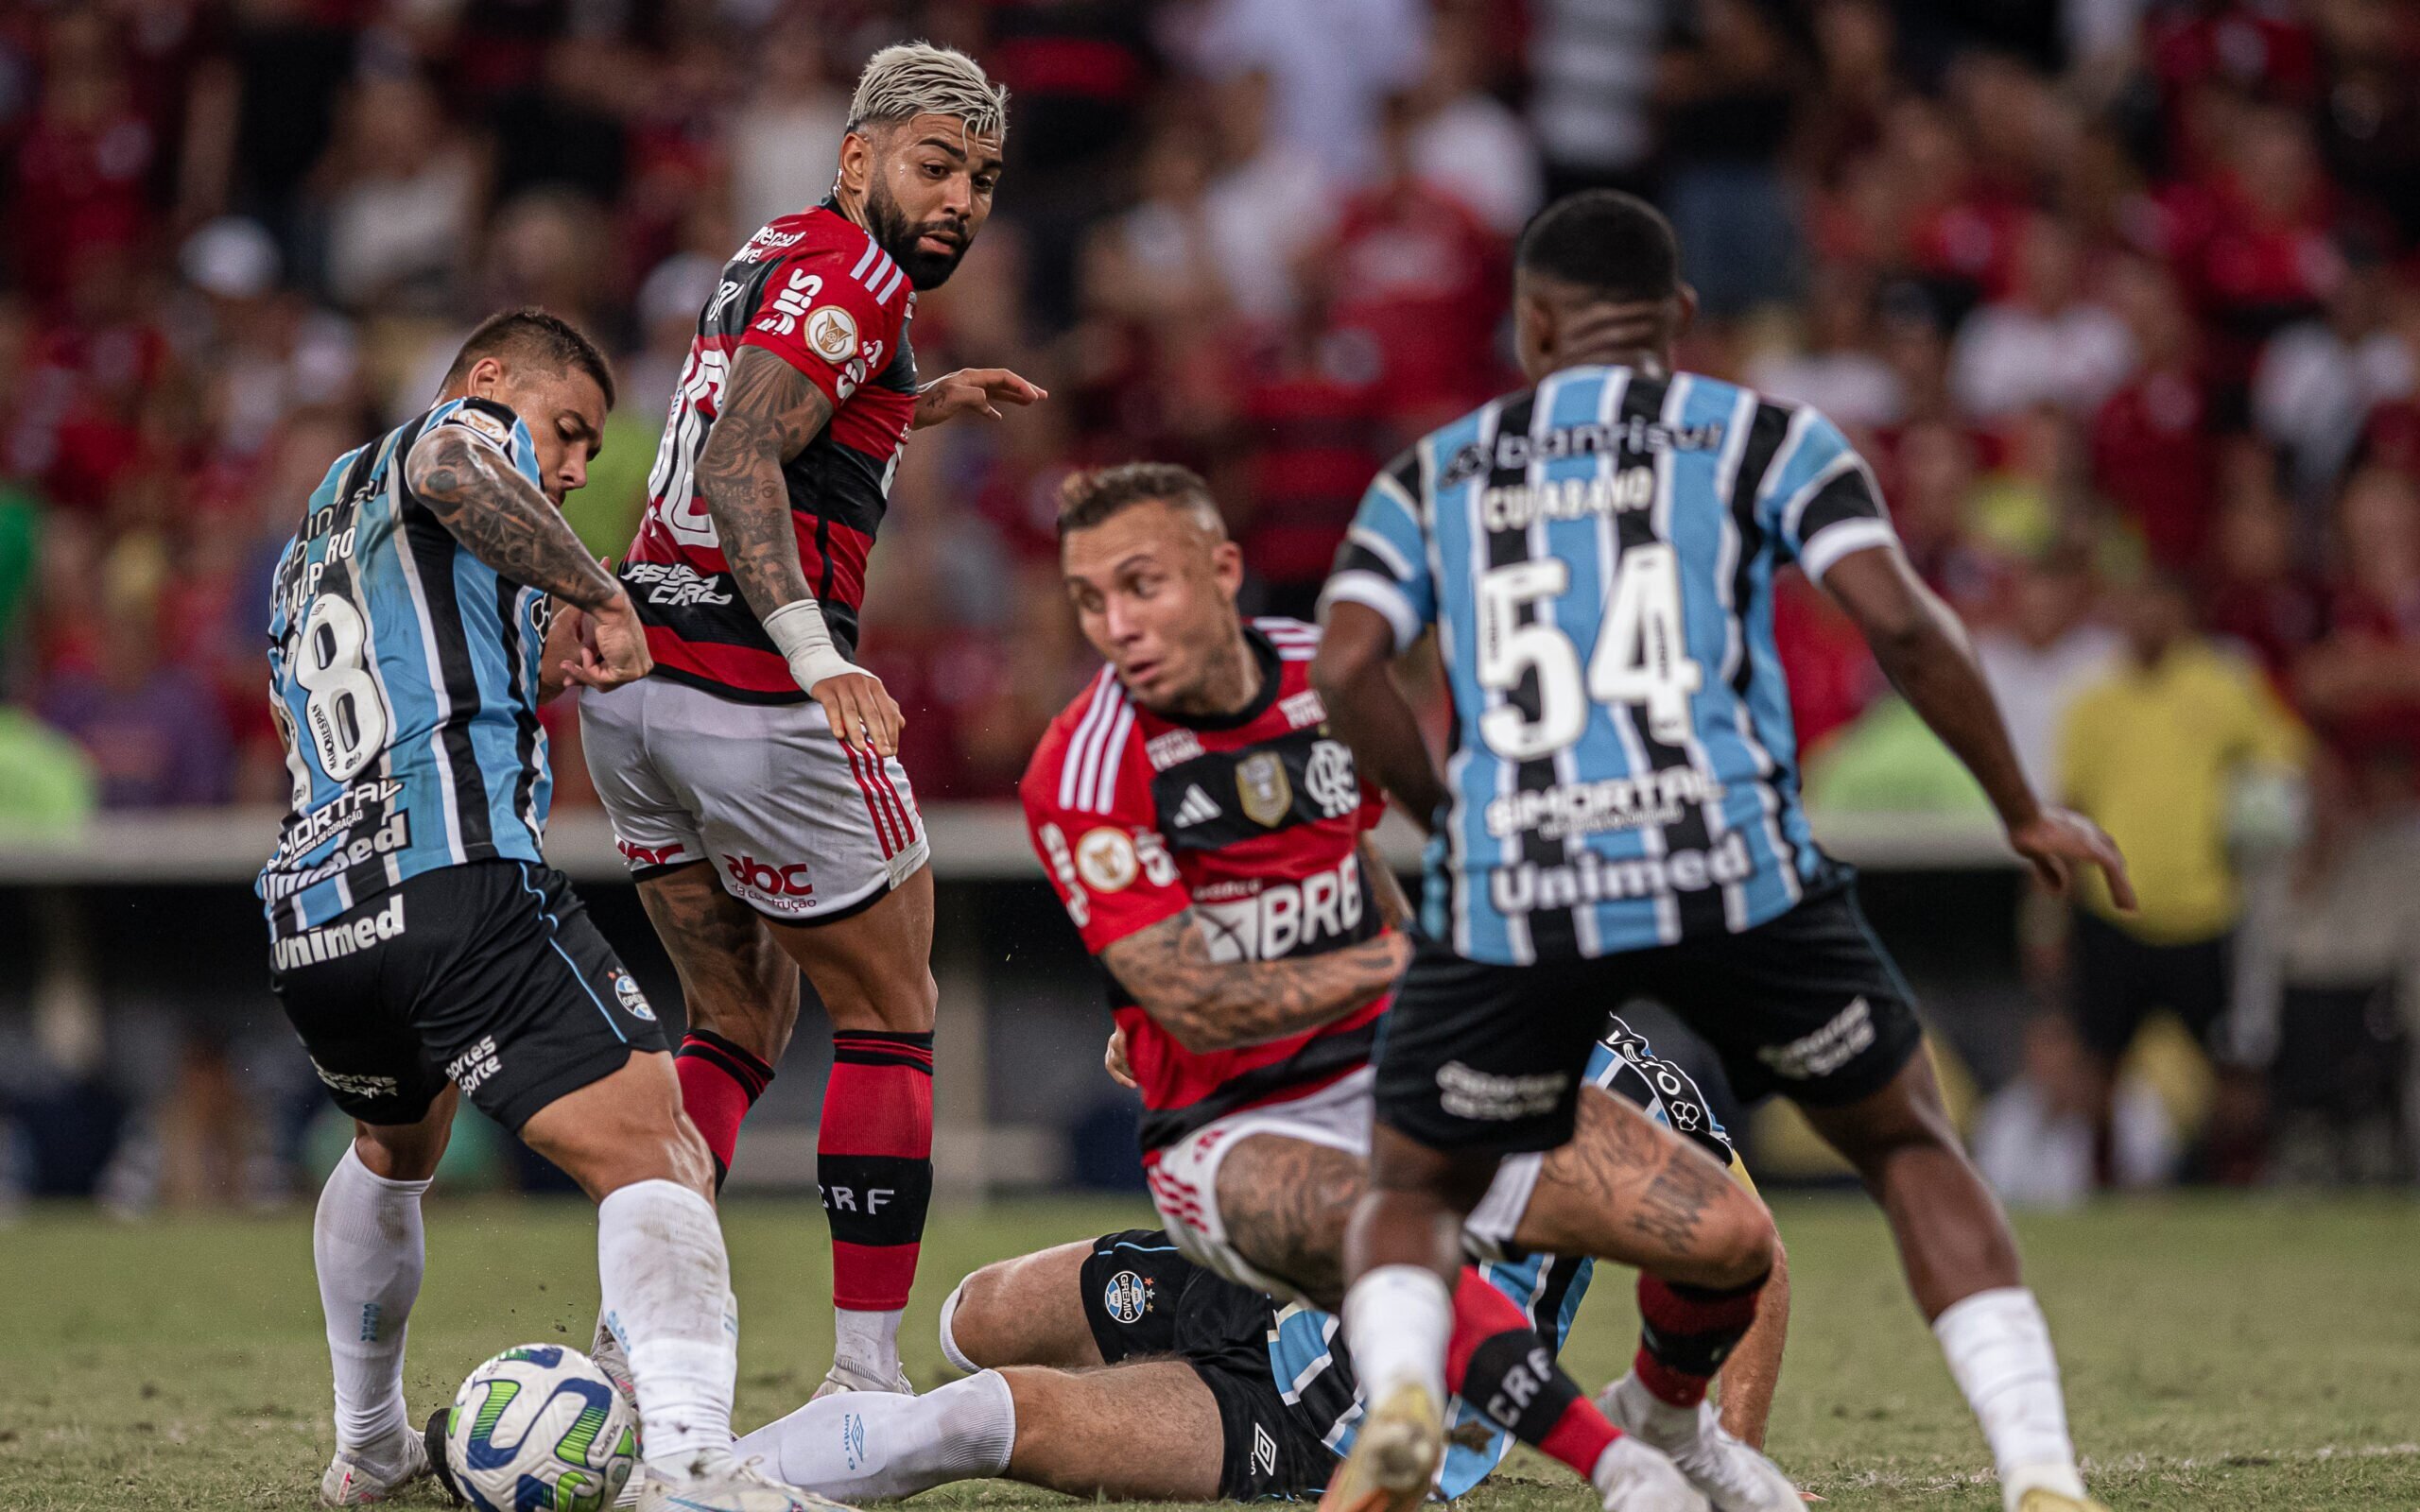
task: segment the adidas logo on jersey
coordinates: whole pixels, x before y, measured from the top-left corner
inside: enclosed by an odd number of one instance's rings
[[[1176,827],[1186,828],[1208,822],[1219,816],[1221,810],[1198,783],[1189,786],[1174,816],[1173,822]]]

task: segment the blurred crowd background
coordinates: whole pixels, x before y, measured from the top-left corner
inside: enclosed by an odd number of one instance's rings
[[[497,306],[538,302],[574,318],[617,354],[622,400],[575,523],[600,554],[628,543],[681,357],[718,266],[758,224],[826,192],[854,73],[877,45],[916,35],[965,47],[1012,90],[1008,169],[993,221],[950,284],[923,298],[914,333],[921,367],[1011,366],[1052,390],[1044,406],[918,437],[899,472],[870,587],[866,657],[910,713],[905,756],[925,801],[1006,798],[1046,721],[1092,668],[1058,591],[1050,517],[1067,469],[1141,456],[1187,461],[1210,475],[1251,562],[1255,608],[1304,614],[1364,484],[1385,456],[1420,432],[1516,384],[1504,330],[1510,239],[1548,195],[1600,183],[1649,194],[1674,219],[1703,309],[1683,365],[1821,406],[1863,446],[1915,561],[1970,625],[2039,785],[2093,812],[2135,857],[2142,914],[2025,900],[2016,924],[2025,1028],[1975,1126],[2002,1183],[2045,1200],[2188,1172],[2217,1179],[2409,1179],[2414,1157],[2411,1027],[2420,1010],[2420,8],[2404,0],[125,0],[4,4],[0,2],[0,816],[33,824],[99,808],[285,802],[287,780],[260,690],[268,571],[329,460],[424,406],[462,333]],[[1973,817],[1982,799],[1889,691],[1843,619],[1793,576],[1777,604],[1811,797],[1820,809]],[[2123,1057],[2149,1009],[2169,1040],[2215,1053],[2185,1074]],[[555,719],[561,804],[588,802],[574,720]]]

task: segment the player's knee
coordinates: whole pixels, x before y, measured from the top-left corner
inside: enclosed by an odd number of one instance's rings
[[[998,1262],[968,1274],[942,1302],[939,1323],[939,1342],[944,1357],[958,1369],[973,1373],[1002,1358],[995,1345],[994,1329],[997,1301],[1005,1288],[1007,1268],[1012,1262]]]
[[[1779,1237],[1769,1209],[1752,1194],[1726,1182],[1727,1192],[1721,1202],[1707,1216],[1708,1246],[1705,1260],[1706,1273],[1701,1284],[1725,1288],[1748,1285],[1770,1274],[1781,1253]]]

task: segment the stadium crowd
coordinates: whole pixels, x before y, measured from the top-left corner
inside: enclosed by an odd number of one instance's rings
[[[1245,547],[1259,608],[1305,613],[1366,480],[1409,438],[1509,387],[1505,282],[1511,236],[1550,192],[1594,183],[1641,190],[1670,213],[1703,305],[1684,365],[1820,405],[1871,458],[1910,554],[1973,628],[2041,784],[2082,800],[2135,855],[2147,911],[2117,925],[2118,971],[2191,971],[2185,954],[2258,922],[2237,981],[2337,1026],[2289,1056],[2254,1044],[2286,1103],[2394,1096],[2378,985],[2419,979],[2420,549],[2420,9],[2394,0],[2084,0],[2033,8],[1941,0],[103,0],[0,3],[0,812],[38,818],[78,807],[284,802],[289,783],[261,690],[265,583],[303,498],[333,456],[423,407],[461,333],[494,307],[537,302],[574,318],[618,354],[622,402],[575,519],[600,554],[629,543],[677,368],[719,265],[757,224],[825,192],[854,71],[880,43],[915,34],[966,47],[1012,90],[1009,169],[993,226],[914,325],[921,367],[1011,366],[1054,395],[997,425],[932,432],[908,449],[878,552],[865,655],[909,714],[903,756],[927,799],[1005,798],[1046,721],[1091,668],[1057,586],[1055,485],[1071,467],[1144,455],[1191,463],[1211,477]],[[1961,811],[1979,804],[1822,596],[1794,580],[1779,590],[1780,631],[1818,808]],[[2003,1116],[2052,1121],[2108,1035],[2139,1007],[2113,1000],[2030,1057],[2041,1106]],[[559,802],[586,801],[575,719],[556,719]]]

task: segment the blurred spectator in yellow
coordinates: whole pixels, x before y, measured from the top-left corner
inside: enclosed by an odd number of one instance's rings
[[[2100,1171],[2111,1178],[2110,1099],[2118,1066],[2149,1015],[2165,1007],[2204,1041],[2230,1005],[2235,934],[2244,905],[2236,859],[2230,852],[2230,816],[2238,783],[2263,773],[2297,770],[2306,760],[2306,736],[2249,662],[2221,651],[2196,630],[2192,600],[2181,579],[2153,570],[2123,601],[2124,657],[2106,678],[2078,695],[2062,728],[2059,789],[2066,801],[2102,825],[2125,850],[2140,902],[2138,912],[2120,915],[2097,877],[2084,884],[2074,911],[2069,966],[2071,1011],[2099,1085]]]

